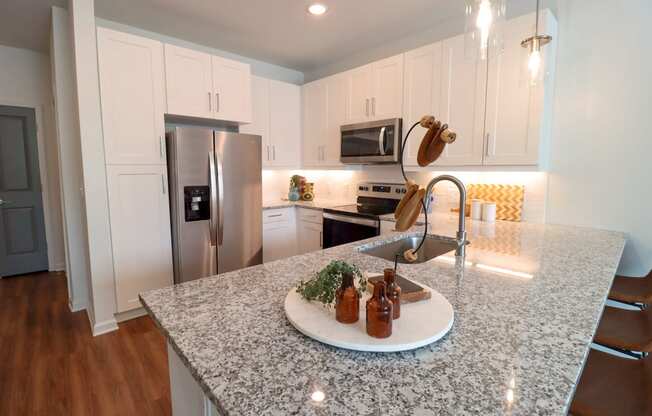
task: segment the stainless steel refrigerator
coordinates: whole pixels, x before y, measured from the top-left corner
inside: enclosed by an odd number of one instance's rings
[[[166,134],[170,191],[173,248],[174,282],[179,283],[226,272],[262,263],[262,233],[261,136],[216,131],[205,127],[175,127]]]

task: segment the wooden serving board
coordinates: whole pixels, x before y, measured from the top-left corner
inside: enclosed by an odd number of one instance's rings
[[[423,287],[397,274],[396,279],[397,283],[401,289],[401,304],[411,303],[429,299],[431,298],[431,291],[427,290]],[[368,278],[368,291],[373,294],[373,286],[376,282],[383,281],[383,275],[376,275]]]

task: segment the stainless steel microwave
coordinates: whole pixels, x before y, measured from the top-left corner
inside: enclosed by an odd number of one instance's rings
[[[349,164],[372,164],[395,163],[399,162],[402,133],[402,118],[388,119],[341,126],[341,150],[340,159],[342,163]]]

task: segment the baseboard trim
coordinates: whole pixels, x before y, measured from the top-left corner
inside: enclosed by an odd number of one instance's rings
[[[60,272],[65,271],[65,263],[56,263],[52,265],[50,265],[49,270],[51,272]]]
[[[118,329],[118,325],[116,319],[112,318],[113,319],[106,320],[102,322],[96,323],[93,326],[93,336],[97,336],[108,333],[114,331]]]
[[[119,323],[132,319],[138,318],[147,315],[147,311],[142,307],[120,313],[116,313],[115,316],[117,322]]]
[[[87,302],[86,300],[80,301],[76,301],[74,302],[69,299],[68,305],[71,312],[78,312],[87,309]]]

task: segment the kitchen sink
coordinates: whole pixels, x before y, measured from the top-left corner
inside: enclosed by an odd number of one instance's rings
[[[427,236],[422,246],[417,253],[417,260],[413,262],[409,262],[404,259],[403,254],[407,249],[415,249],[420,243],[422,236],[418,236],[408,237],[377,246],[360,250],[362,253],[392,261],[394,261],[397,254],[399,254],[398,263],[422,263],[457,249],[458,245],[457,241],[452,238],[433,235]]]

